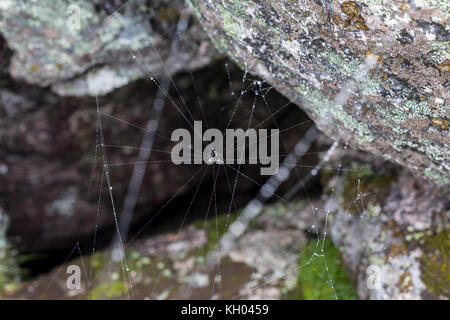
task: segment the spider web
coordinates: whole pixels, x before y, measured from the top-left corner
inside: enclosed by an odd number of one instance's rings
[[[252,76],[246,63],[240,80],[233,79],[230,70],[230,62],[224,62],[227,78],[222,80],[228,82],[230,94],[234,99],[233,105],[227,107],[228,113],[227,128],[233,128],[233,122],[242,109],[248,110],[247,128],[259,128],[266,125],[280,130],[280,168],[277,174],[260,183],[247,174],[240,165],[217,164],[186,167],[192,173],[176,192],[156,210],[154,215],[138,226],[138,231],[130,233],[130,228],[142,185],[146,183],[145,173],[149,164],[156,161],[172,166],[169,153],[163,150],[154,149],[153,146],[158,139],[170,140],[171,139],[158,133],[160,121],[166,109],[173,108],[188,128],[194,129],[193,124],[194,120],[202,120],[207,129],[211,126],[206,117],[201,95],[196,85],[195,75],[191,72],[191,80],[196,92],[198,107],[202,113],[197,119],[168,70],[166,63],[161,57],[157,49],[153,47],[153,53],[160,61],[162,73],[158,75],[153,74],[140,51],[127,47],[125,49],[131,56],[148,81],[148,85],[156,88],[157,92],[150,112],[151,116],[143,125],[129,122],[121,117],[102,111],[99,98],[97,94],[95,108],[97,116],[96,146],[91,177],[91,184],[95,178],[95,171],[101,166],[100,185],[98,195],[97,219],[106,205],[101,197],[106,192],[108,196],[108,212],[113,216],[115,233],[112,243],[113,248],[111,258],[106,268],[119,264],[127,296],[131,300],[134,296],[130,265],[127,260],[126,250],[145,230],[151,226],[156,216],[164,213],[170,203],[174,201],[184,188],[193,181],[200,179],[184,209],[181,222],[178,226],[174,242],[185,227],[189,216],[192,212],[195,202],[204,197],[208,203],[206,211],[202,213],[205,230],[207,222],[212,220],[216,225],[216,247],[209,252],[207,262],[208,270],[215,275],[210,294],[211,299],[222,299],[222,260],[238,241],[245,247],[246,243],[246,232],[251,222],[263,212],[264,205],[271,200],[286,203],[299,193],[305,197],[314,217],[310,230],[314,233],[315,241],[314,251],[304,264],[290,266],[288,273],[267,279],[247,290],[246,295],[251,292],[307,267],[314,268],[313,264],[319,261],[325,266],[325,275],[315,271],[319,276],[331,289],[335,298],[339,298],[334,285],[334,280],[328,271],[327,254],[324,245],[326,240],[329,217],[332,213],[329,209],[316,207],[306,184],[324,168],[338,172],[346,169],[330,165],[330,160],[340,143],[347,144],[338,136],[332,141],[327,150],[319,152],[320,159],[316,165],[301,165],[301,160],[322,135],[313,124],[304,135],[299,137],[293,147],[289,147],[282,134],[311,124],[309,120],[300,122],[285,128],[279,126],[277,115],[287,108],[297,108],[292,102],[279,106],[272,106],[266,97],[274,90],[269,84]],[[120,124],[128,130],[140,130],[144,133],[141,141],[130,141],[128,146],[116,144],[105,136],[105,118],[110,123]],[[123,203],[117,202],[111,177],[113,171],[120,170],[125,165],[133,168]],[[243,207],[242,211],[233,222],[230,216],[239,210],[237,202],[239,185],[243,183],[253,184],[259,191]],[[136,161],[127,163],[111,163],[108,158],[109,150],[114,148],[128,148],[137,152]],[[174,32],[175,36],[170,49],[171,54],[177,51],[182,42],[190,17],[186,10],[181,15]],[[355,91],[351,81],[344,84],[334,99],[335,103],[344,105]],[[218,204],[218,184],[227,185],[229,192],[229,201],[226,210],[220,213]],[[361,66],[360,71],[364,77],[376,64],[376,57],[370,55]],[[210,194],[199,194],[208,173],[213,179]],[[83,270],[88,280],[88,288],[94,280],[92,268],[82,260]],[[261,107],[265,107],[271,116],[261,119],[256,119],[255,110]],[[149,290],[149,296],[153,297],[162,276],[161,270]],[[219,235],[218,215],[226,215],[225,232]],[[297,181],[284,192],[279,194],[280,187],[287,182],[290,177]],[[99,225],[95,224],[91,253],[96,253],[96,242]],[[150,160],[152,153],[166,153],[168,160]],[[109,15],[106,19],[115,19],[118,12],[132,1],[127,1]],[[69,255],[62,268],[71,256],[77,253],[84,259],[78,242]],[[96,69],[96,54],[92,52],[92,72]],[[358,187],[358,195],[354,202],[363,201]],[[218,110],[219,117],[224,115],[223,108]],[[329,198],[335,197],[333,189]],[[236,90],[236,83],[240,83],[240,88]],[[361,217],[365,213],[361,205]],[[307,173],[298,171],[307,168]],[[305,99],[304,104],[312,103]],[[163,260],[169,259],[168,253]],[[90,25],[88,29],[92,37]]]

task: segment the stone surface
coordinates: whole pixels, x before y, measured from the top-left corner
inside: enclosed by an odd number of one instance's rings
[[[176,233],[168,233],[144,239],[139,239],[126,246],[127,260],[130,270],[131,284],[122,277],[119,263],[111,261],[111,250],[108,249],[83,258],[77,257],[77,253],[73,254],[74,259],[33,281],[19,284],[15,291],[8,294],[3,298],[52,299],[124,299],[128,298],[141,299],[209,299],[213,298],[232,299],[279,299],[283,292],[295,286],[295,280],[298,273],[297,260],[300,251],[306,240],[303,228],[308,226],[312,217],[307,211],[298,210],[305,207],[305,202],[296,202],[287,206],[273,205],[266,208],[261,218],[257,219],[250,233],[239,241],[229,255],[221,258],[220,269],[212,269],[206,268],[207,255],[217,242],[216,234],[221,235],[227,226],[227,216],[221,215],[216,222],[214,218],[207,222],[200,220]],[[68,290],[66,268],[70,265],[77,265],[82,271],[81,290]],[[233,221],[236,213],[232,213],[229,218],[229,222]]]
[[[16,284],[4,294],[4,298],[125,299],[198,299],[221,298],[276,299],[448,299],[449,251],[449,227],[450,209],[446,190],[420,177],[413,177],[406,170],[364,153],[339,149],[322,172],[325,193],[319,198],[305,198],[289,202],[279,201],[265,206],[261,213],[250,225],[243,237],[239,238],[227,255],[221,257],[220,268],[207,268],[208,256],[220,237],[239,214],[221,215],[208,221],[199,220],[182,229],[178,234],[171,232],[134,240],[125,247],[132,285],[124,281],[119,264],[111,260],[111,249],[106,249],[80,258],[76,249],[71,254],[72,260],[31,281]],[[80,266],[83,282],[80,290],[67,290],[66,283],[68,275],[64,272],[69,265]]]
[[[166,72],[171,73],[182,70],[194,70],[208,63],[216,53],[211,47],[200,27],[188,16],[189,25],[185,33],[177,35],[177,25],[184,8],[183,1],[151,1],[141,0],[131,1],[122,7],[122,1],[109,0],[101,1],[52,1],[0,0],[0,33],[14,52],[9,68],[12,77],[41,86],[49,86],[60,95],[103,95],[142,77],[158,76]],[[144,60],[141,67],[134,62],[133,54]],[[178,39],[175,49],[170,47],[174,39]]]
[[[265,1],[240,0],[210,1],[187,0],[190,6],[218,49],[233,59],[243,68],[269,82],[278,90],[303,107],[322,130],[329,135],[401,164],[441,185],[448,185],[450,181],[450,146],[448,124],[450,115],[449,76],[449,23],[450,11],[448,1],[406,0],[402,2],[375,0],[343,1],[339,0]],[[375,55],[378,61],[368,76],[364,76],[361,67],[368,55]],[[342,96],[335,96],[347,85],[352,89],[347,102],[338,101]]]
[[[413,176],[408,172],[379,161],[370,163],[364,158],[350,160],[340,159],[350,170],[339,176],[335,176],[329,181],[328,190],[336,194],[325,203],[325,209],[331,212],[330,231],[334,244],[340,248],[344,262],[356,285],[359,297],[363,299],[449,299],[450,295],[448,288],[450,269],[449,261],[450,247],[449,223],[450,219],[450,204],[447,191],[422,178]]]
[[[77,241],[91,241],[96,228],[108,238],[114,225],[114,219],[105,179],[102,179],[102,162],[97,130],[96,99],[88,97],[84,98],[62,97],[52,93],[47,89],[12,81],[5,76],[6,84],[0,91],[0,191],[0,205],[11,218],[9,233],[22,251],[31,252],[72,248]],[[133,222],[148,219],[167,201],[173,196],[189,195],[201,181],[203,169],[205,186],[212,178],[212,168],[190,165],[173,165],[170,160],[170,151],[175,143],[170,141],[171,132],[177,128],[191,129],[185,119],[192,121],[190,114],[197,120],[205,119],[209,126],[220,128],[226,127],[233,111],[236,97],[231,95],[224,62],[220,61],[209,68],[173,77],[181,96],[171,87],[170,92],[172,103],[167,99],[151,156]],[[107,145],[107,160],[110,165],[111,179],[117,212],[119,216],[146,122],[153,117],[151,106],[155,98],[157,87],[154,82],[140,80],[99,99],[104,137]],[[312,123],[302,111],[293,105],[279,112],[276,117],[280,128],[288,128],[298,123],[307,122],[302,126],[286,131],[282,136],[288,148],[292,148],[299,134],[303,134]],[[241,201],[245,201],[264,179],[259,173],[259,167],[250,165],[240,168],[250,179],[241,179],[236,192],[244,190]],[[254,115],[254,124],[270,118],[261,127],[271,126],[270,113],[262,99],[258,98]],[[247,127],[251,109],[243,107],[236,111],[232,124],[239,128]],[[229,63],[228,70],[233,88],[238,93],[242,85],[242,72],[235,66]],[[178,221],[184,214],[185,207],[174,206],[165,210],[163,216],[170,220]],[[254,101],[254,88],[260,88],[249,79],[246,84],[250,90],[241,97],[242,106],[250,106]],[[276,107],[286,105],[286,99],[273,90],[265,96],[269,104]],[[229,185],[221,182],[218,187],[220,192],[226,195],[222,200],[229,196]],[[304,163],[314,163],[315,155],[311,155]],[[209,199],[201,198],[194,205],[202,205]],[[222,169],[219,178],[223,182],[227,181]],[[236,173],[231,169],[227,169],[231,179]],[[202,112],[197,94],[201,96]],[[306,169],[299,169],[300,175]]]
[[[17,250],[12,247],[8,239],[7,235],[7,231],[9,224],[9,218],[0,206],[0,297],[5,293],[12,292],[18,288],[17,285],[20,281],[22,275],[18,265],[17,258]]]

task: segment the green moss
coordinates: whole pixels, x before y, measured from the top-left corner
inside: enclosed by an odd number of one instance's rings
[[[394,181],[396,177],[394,173],[388,172],[373,173],[370,164],[364,164],[357,162],[352,162],[350,165],[350,169],[346,174],[344,178],[342,196],[344,209],[354,214],[360,214],[370,206],[374,206],[383,201],[388,196],[392,182]]]
[[[330,239],[326,239],[323,244],[323,255],[321,251],[322,242],[317,243],[317,240],[310,240],[302,251],[300,258],[298,262],[299,270],[296,286],[283,295],[281,299],[322,300],[338,299],[347,300],[354,300],[358,299],[357,293],[352,286],[344,267],[341,263],[339,251],[334,245]]]
[[[450,299],[450,289],[449,285],[450,281],[450,232],[447,230],[434,235],[426,237],[423,247],[422,246],[424,252],[420,260],[421,266],[421,279],[427,287],[429,291],[439,296],[445,296]]]
[[[8,224],[6,216],[2,216],[0,211],[0,298],[9,294],[15,291],[18,287],[18,283],[20,280],[21,272],[19,266],[18,257],[17,253],[8,241],[6,237],[6,229]]]
[[[117,281],[113,281],[115,282],[106,282],[99,285],[92,290],[89,295],[89,299],[93,300],[104,299],[111,299],[118,298],[126,296],[127,290],[126,286],[123,282]]]
[[[125,283],[124,284],[121,271],[115,272],[106,269],[110,263],[110,258],[111,254],[109,250],[105,251],[98,251],[91,255],[90,262],[90,266],[92,270],[93,279],[97,279],[97,284],[87,293],[87,298],[92,300],[105,299],[112,299],[124,297],[126,296],[127,290]]]
[[[206,221],[202,220],[195,221],[193,224],[197,228],[205,230],[207,238],[207,242],[205,250],[207,252],[214,249],[217,243],[217,239],[220,239],[221,237],[226,231],[229,225],[235,220],[239,213],[235,214],[230,214],[229,216],[225,215],[220,215],[216,218],[212,218]]]
[[[105,259],[104,254],[103,252],[99,252],[99,251],[92,254],[90,261],[92,270],[94,274],[100,271],[107,265],[108,261]]]

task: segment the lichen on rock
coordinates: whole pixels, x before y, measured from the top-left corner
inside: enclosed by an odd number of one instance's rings
[[[295,2],[289,1],[245,1],[229,0],[220,2],[188,0],[190,6],[218,49],[238,63],[242,67],[266,80],[282,93],[305,109],[321,129],[330,136],[337,137],[353,145],[403,165],[440,185],[449,185],[450,157],[449,132],[446,125],[450,116],[448,82],[449,7],[445,1],[406,1],[401,4],[385,0],[338,1],[334,0],[320,2],[311,0]],[[334,97],[348,84],[354,85],[355,90],[344,105],[335,102]],[[368,55],[377,56],[377,64],[366,77],[358,71]]]
[[[437,296],[443,296],[449,299],[450,297],[450,290],[449,286],[450,280],[450,234],[448,230],[446,230],[434,235],[429,235],[424,238],[423,245],[423,254],[420,260],[422,271],[422,280],[430,292]]]
[[[447,284],[448,280],[448,223],[450,215],[450,209],[445,190],[419,177],[412,176],[406,171],[378,161],[363,164],[355,159],[349,161],[342,159],[345,174],[336,175],[332,178],[327,174],[328,190],[333,190],[336,197],[329,199],[326,208],[332,212],[330,232],[334,242],[341,250],[344,262],[357,286],[358,295],[362,299],[425,299],[448,298]]]
[[[170,52],[170,45],[178,36],[175,31],[180,16],[183,10],[183,1],[154,1],[138,0],[130,2],[124,8],[109,1],[90,1],[84,0],[73,3],[66,1],[52,1],[0,0],[0,32],[14,52],[10,65],[10,74],[15,78],[40,86],[49,86],[58,94],[76,96],[104,94],[150,74],[157,76],[167,71],[171,73],[181,70],[192,70],[206,64],[215,54],[197,23],[192,24],[179,42],[176,52]],[[146,70],[139,68],[133,59],[131,52],[139,55]],[[162,67],[165,62],[167,70]]]
[[[129,270],[129,278],[124,276],[120,264],[111,260],[111,247],[95,252],[89,257],[71,259],[71,265],[86,266],[91,276],[82,278],[80,290],[66,290],[66,274],[57,267],[49,273],[27,282],[22,282],[15,291],[8,294],[7,298],[34,298],[37,294],[42,299],[125,299],[129,296],[131,286],[134,299],[208,299],[212,298],[235,299],[278,299],[295,286],[298,273],[297,261],[302,248],[306,242],[304,230],[310,223],[311,215],[303,200],[289,204],[275,203],[264,208],[264,213],[252,224],[250,233],[244,238],[239,240],[229,254],[221,258],[219,268],[211,269],[207,259],[208,253],[216,246],[219,235],[233,219],[234,213],[229,217],[225,214],[212,219],[195,221],[178,232],[169,232],[139,239],[128,245],[125,251],[126,259]],[[331,277],[342,276],[339,272],[344,272],[342,266],[336,266],[338,259],[333,262],[333,273]],[[306,254],[312,256],[312,251]],[[308,288],[309,292],[314,288]]]

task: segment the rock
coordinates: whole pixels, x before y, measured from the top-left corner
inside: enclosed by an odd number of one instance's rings
[[[450,295],[448,288],[450,269],[449,261],[450,243],[449,232],[450,204],[447,190],[398,168],[393,168],[385,163],[360,161],[355,158],[352,162],[348,162],[346,174],[332,178],[328,187],[336,196],[327,201],[326,209],[334,213],[331,216],[330,231],[333,241],[341,250],[343,259],[356,286],[360,299],[448,299]]]
[[[21,272],[18,265],[17,252],[11,245],[7,237],[7,230],[9,223],[9,219],[4,211],[0,206],[0,297],[4,294],[8,294],[18,289],[18,284],[21,278]]]
[[[133,290],[129,290],[131,286],[121,275],[120,267],[110,260],[111,254],[110,249],[98,252],[89,257],[76,258],[61,268],[55,268],[51,273],[42,276],[33,281],[22,283],[16,291],[7,296],[8,298],[73,299],[124,299],[131,297],[138,299],[208,299],[212,298],[233,299],[278,299],[287,294],[298,291],[296,278],[308,267],[302,268],[296,263],[302,248],[307,242],[305,229],[313,223],[313,217],[305,201],[298,201],[288,204],[273,204],[266,207],[261,216],[254,221],[247,236],[239,240],[227,256],[221,258],[220,267],[213,270],[206,268],[206,256],[217,242],[217,235],[221,235],[228,224],[235,220],[235,212],[228,218],[224,215],[218,217],[217,222],[214,218],[206,222],[202,220],[195,222],[178,233],[169,233],[135,241],[127,246],[126,253]],[[81,288],[77,290],[68,290],[66,285],[68,276],[65,271],[69,265],[78,266],[81,271]],[[330,270],[334,270],[332,265],[336,262],[329,260]],[[313,252],[308,252],[309,257],[314,259]],[[320,278],[316,277],[315,281],[320,283]],[[311,269],[311,275],[316,273]]]
[[[323,1],[307,0],[298,2],[290,1],[253,1],[227,0],[218,2],[210,1],[187,0],[190,6],[218,49],[238,63],[241,67],[269,82],[279,91],[306,110],[318,127],[330,136],[398,163],[431,180],[440,185],[450,185],[450,149],[448,123],[450,115],[448,81],[450,59],[449,52],[449,23],[450,11],[446,1],[422,1],[414,0],[397,3],[386,0],[363,0],[355,1],[329,0]],[[368,67],[368,55],[372,58],[373,68]]]
[[[189,23],[193,18],[187,17],[189,25],[183,36],[177,35],[177,25],[185,5],[181,0],[173,1],[162,0],[149,2],[144,0],[132,1],[122,8],[122,2],[113,0],[79,1],[75,2],[35,1],[31,2],[24,0],[16,1],[0,0],[0,33],[14,52],[10,65],[10,72],[13,77],[43,87],[51,86],[52,90],[60,95],[82,96],[99,94],[104,95],[135,80],[152,75],[156,77],[166,72],[172,73],[182,70],[194,70],[207,64],[216,53],[211,47],[199,25],[195,23]],[[136,64],[133,54],[140,58],[146,72]],[[176,46],[172,51],[171,44],[176,41]]]
[[[0,92],[0,175],[2,182],[0,186],[0,203],[10,218],[9,234],[22,252],[56,251],[72,248],[78,240],[82,243],[91,242],[96,229],[103,237],[103,241],[110,241],[114,218],[105,179],[102,179],[102,152],[98,141],[96,103],[94,98],[60,97],[47,89],[10,81]],[[166,101],[158,133],[148,165],[133,222],[145,222],[166,202],[173,196],[188,196],[201,181],[202,171],[200,166],[177,166],[170,162],[170,151],[174,144],[169,140],[173,130],[180,128],[191,130],[180,112],[191,121],[189,111],[196,120],[203,119],[198,100],[200,95],[205,119],[208,124],[217,128],[225,128],[231,116],[236,97],[231,95],[224,62],[220,61],[205,69],[175,76],[174,80],[181,95],[172,87],[169,92],[174,104]],[[104,137],[107,145],[107,160],[110,165],[111,181],[117,214],[120,214],[131,173],[146,122],[154,116],[150,108],[155,98],[157,88],[154,82],[140,80],[99,99]],[[281,129],[306,121],[305,125],[285,132],[283,138],[288,148],[292,148],[299,134],[304,133],[311,124],[306,115],[294,105],[277,113],[277,121]],[[237,201],[244,202],[259,185],[247,179],[241,179],[236,192],[244,191]],[[246,128],[251,108],[242,107],[237,110],[232,123],[237,128]],[[270,118],[271,113],[258,97],[254,117],[255,123]],[[241,90],[242,72],[230,63],[228,69],[234,90]],[[261,183],[265,177],[259,175],[259,166],[248,165],[241,168],[249,178]],[[176,220],[184,215],[184,209],[175,207],[164,210],[164,220]],[[287,101],[274,90],[266,95],[270,105],[283,106]],[[250,90],[242,96],[242,106],[251,106],[254,100],[254,91]],[[224,202],[229,196],[229,187],[225,182],[217,186]],[[212,180],[212,169],[205,165],[204,185]],[[304,160],[307,165],[315,162],[316,155]],[[231,180],[236,173],[229,168],[228,173]],[[201,198],[194,205],[202,205],[207,200]],[[225,181],[224,170],[221,170],[219,178]],[[271,121],[264,123],[261,127],[271,126]],[[248,82],[249,89],[253,87],[251,78]],[[196,88],[191,80],[194,76]]]
[[[243,237],[239,238],[226,256],[221,256],[220,268],[209,269],[206,263],[218,240],[238,214],[221,215],[208,221],[199,220],[182,229],[178,234],[168,233],[134,240],[126,246],[126,254],[132,285],[123,280],[120,264],[111,260],[111,248],[96,252],[91,256],[78,257],[77,249],[72,252],[72,261],[32,281],[20,283],[5,297],[14,298],[115,299],[135,298],[140,299],[207,299],[211,298],[282,299],[448,299],[449,252],[450,248],[448,226],[450,211],[446,190],[420,177],[412,177],[406,170],[382,160],[361,152],[338,149],[323,171],[324,194],[319,198],[306,198],[289,202],[278,201],[265,206],[259,216],[252,221]],[[82,285],[80,290],[67,290],[65,269],[70,265],[81,267]]]

